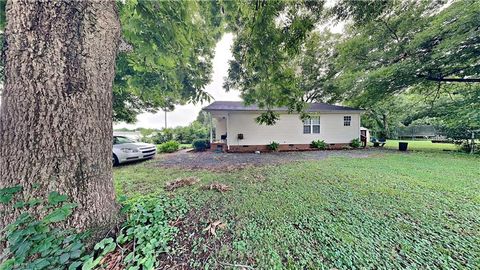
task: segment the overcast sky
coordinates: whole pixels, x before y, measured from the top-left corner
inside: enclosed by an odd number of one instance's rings
[[[204,89],[216,100],[224,101],[229,100],[237,101],[241,99],[238,91],[225,92],[223,88],[224,77],[227,76],[228,64],[228,60],[233,58],[230,49],[233,43],[233,35],[229,33],[223,36],[216,46],[215,51],[215,56],[213,60],[213,69],[212,80]],[[176,106],[175,111],[167,113],[167,123],[168,127],[183,126],[187,125],[195,120],[201,108],[209,104],[204,103],[195,105],[189,104],[182,106]],[[163,111],[156,113],[145,113],[138,115],[136,124],[115,123],[113,128],[120,128],[124,127],[131,128],[136,128],[140,127],[149,128],[155,128],[160,129],[164,127],[165,123]]]

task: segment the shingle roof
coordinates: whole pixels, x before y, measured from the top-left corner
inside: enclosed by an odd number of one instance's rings
[[[245,106],[242,101],[216,101],[203,108],[203,110],[208,111],[264,111],[265,109],[260,108],[256,105],[251,105]],[[348,107],[328,104],[324,103],[309,103],[307,107],[306,112],[320,112],[343,111],[350,111],[348,112],[355,111],[362,112],[363,110],[355,108]],[[273,108],[272,110],[277,111],[288,111],[287,107],[281,107],[277,108]]]

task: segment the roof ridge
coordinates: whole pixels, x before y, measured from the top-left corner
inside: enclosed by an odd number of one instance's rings
[[[262,111],[266,109],[260,107],[256,104],[245,105],[245,101],[215,101],[202,109],[207,110],[205,111],[214,110],[220,111],[222,110],[233,111]],[[311,102],[306,109],[306,111],[314,112],[319,111],[363,111],[363,110],[355,108],[345,106],[319,102]],[[275,107],[271,110],[282,111],[286,111],[289,109],[286,107]]]

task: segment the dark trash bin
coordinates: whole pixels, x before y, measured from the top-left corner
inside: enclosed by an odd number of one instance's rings
[[[399,142],[399,151],[407,151],[408,143],[406,142]]]

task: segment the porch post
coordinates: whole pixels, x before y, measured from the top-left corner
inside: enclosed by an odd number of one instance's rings
[[[231,135],[230,133],[229,135],[229,117],[230,113],[227,113],[226,122],[226,132],[227,136],[226,138],[227,150],[231,150],[229,148],[230,145],[229,144],[229,139]]]
[[[210,113],[209,112],[210,124],[210,143],[214,142],[213,141],[213,119]]]

